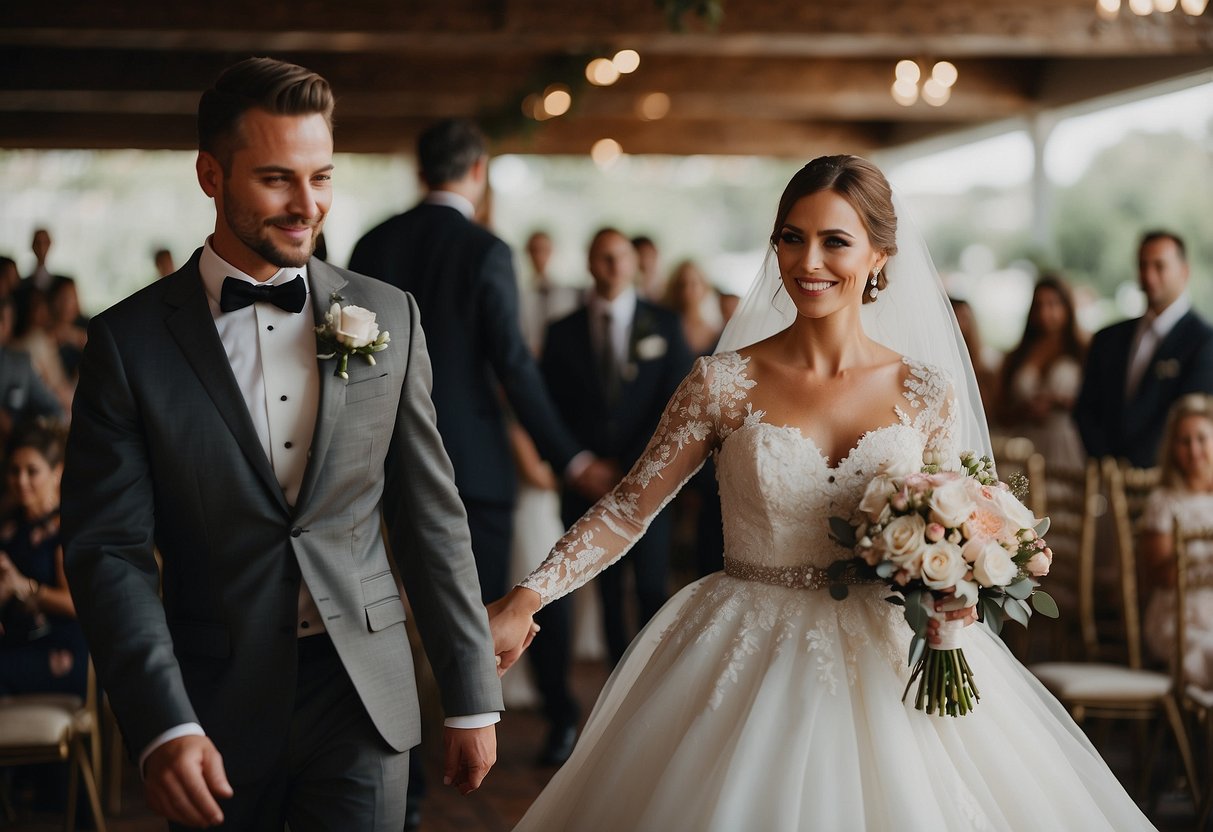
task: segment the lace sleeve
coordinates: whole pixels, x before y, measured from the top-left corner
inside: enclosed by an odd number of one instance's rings
[[[713,375],[708,358],[699,358],[671,398],[644,453],[620,483],[585,513],[557,543],[545,561],[519,584],[540,593],[545,604],[574,590],[620,559],[644,533],[651,521],[701,467],[711,450],[719,444],[721,411],[717,399],[712,395]]]
[[[966,450],[977,450],[957,447],[954,428],[956,420],[956,397],[950,380],[946,374],[934,367],[908,360],[909,374],[905,382],[906,389],[904,395],[910,409],[909,413],[901,413],[902,420],[917,429],[924,439],[924,455],[931,454],[944,469],[955,470],[959,465],[959,454]]]

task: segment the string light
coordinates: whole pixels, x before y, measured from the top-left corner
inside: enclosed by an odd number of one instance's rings
[[[616,53],[611,62],[620,74],[629,74],[636,71],[640,64],[640,55],[635,50],[629,49],[625,49]]]
[[[585,74],[588,81],[596,86],[609,86],[615,83],[620,77],[620,72],[612,60],[604,58],[596,58],[587,64]]]
[[[600,169],[610,168],[624,153],[620,143],[610,138],[603,138],[594,143],[590,152],[591,158]]]
[[[571,93],[567,87],[563,85],[556,84],[548,87],[544,92],[542,106],[548,116],[555,117],[565,114],[570,109],[572,100]]]
[[[930,76],[923,83],[920,91],[918,83],[922,76],[922,69],[916,61],[904,58],[895,65],[895,80],[891,88],[891,95],[897,104],[907,107],[911,106],[921,97],[927,104],[937,107],[941,106],[949,100],[952,88],[958,79],[958,71],[955,65],[948,61],[939,61],[933,65]]]
[[[642,120],[653,121],[663,118],[668,114],[670,107],[670,99],[667,94],[660,92],[653,92],[642,97],[637,104],[637,113]]]
[[[1147,16],[1155,12],[1166,14],[1172,12],[1178,7],[1186,14],[1190,16],[1201,16],[1208,4],[1208,0],[1127,0],[1128,7],[1132,13],[1138,16]],[[1114,20],[1118,17],[1122,4],[1122,0],[1096,0],[1096,13],[1102,20]]]

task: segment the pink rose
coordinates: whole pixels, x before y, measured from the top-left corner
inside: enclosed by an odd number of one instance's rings
[[[946,533],[945,527],[938,523],[931,522],[927,526],[925,532],[926,539],[932,542],[937,542],[943,539]]]
[[[1051,553],[1045,554],[1050,551],[1046,549],[1035,553],[1027,562],[1025,566],[1029,574],[1035,577],[1039,577],[1048,575],[1051,565]]]

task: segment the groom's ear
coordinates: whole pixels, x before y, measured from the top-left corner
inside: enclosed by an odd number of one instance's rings
[[[223,169],[217,158],[207,151],[199,151],[196,163],[196,172],[200,186],[208,197],[214,198],[220,191],[224,176]]]

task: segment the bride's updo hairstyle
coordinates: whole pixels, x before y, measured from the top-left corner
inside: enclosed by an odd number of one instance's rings
[[[851,155],[820,156],[807,164],[791,178],[781,197],[771,237],[772,245],[777,245],[779,234],[793,206],[802,198],[828,189],[843,197],[857,212],[874,248],[890,257],[897,253],[896,235],[897,219],[893,206],[891,188],[882,172],[867,160]],[[883,269],[877,277],[877,290],[884,290],[887,285],[887,269]],[[864,290],[863,303],[875,300]]]

